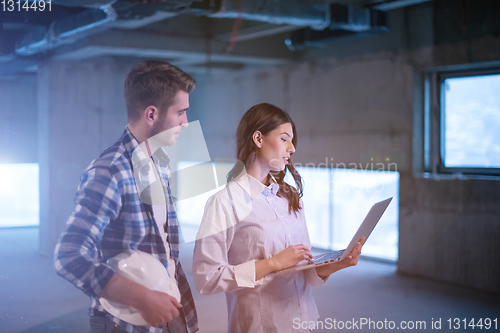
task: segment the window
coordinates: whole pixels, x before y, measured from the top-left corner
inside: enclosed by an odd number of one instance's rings
[[[442,84],[442,108],[441,118],[443,126],[442,133],[444,143],[442,150],[443,163],[445,167],[500,168],[500,74],[486,75],[444,78]]]
[[[363,255],[393,262],[398,259],[398,227],[399,205],[399,173],[395,171],[381,171],[308,167],[296,167],[304,182],[304,194],[303,198],[307,224],[312,246],[323,249],[339,250],[346,247],[373,204],[393,196],[392,201],[363,248]],[[288,183],[293,184],[293,180],[287,178]]]
[[[436,173],[452,173],[500,175],[500,71],[477,71],[434,73],[428,76],[426,83],[425,141],[424,157],[425,163],[425,171]]]
[[[304,185],[303,190],[303,195],[302,199],[304,204],[304,208],[308,230],[312,246],[317,248],[326,249],[331,249],[333,241],[333,206],[332,204],[334,195],[333,188],[333,175],[330,168],[310,167],[296,167],[303,180]],[[295,182],[291,176],[287,174],[286,180],[290,185],[295,186]]]
[[[335,169],[315,167],[300,167],[295,167],[302,177],[304,182],[304,193],[303,200],[310,239],[314,248],[338,250],[346,247],[373,204],[392,196],[393,200],[379,222],[363,249],[363,255],[393,262],[398,258],[399,173],[395,171],[378,171],[347,169]],[[177,175],[179,187],[179,195],[182,199],[177,202],[177,213],[185,242],[194,241],[203,215],[205,204],[209,197],[224,187],[218,183],[213,190],[194,196],[185,197],[182,193],[184,187],[189,187],[190,179],[183,179],[182,172]],[[230,163],[214,163],[214,168],[218,177],[226,175],[234,165]],[[179,171],[195,164],[188,162],[179,162],[178,167]],[[288,174],[284,180],[295,187],[294,179]]]
[[[20,163],[18,164],[0,164],[0,228],[5,227],[39,226],[39,171],[38,164],[34,163]]]

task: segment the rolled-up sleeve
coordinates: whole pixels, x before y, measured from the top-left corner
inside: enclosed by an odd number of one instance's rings
[[[263,282],[255,280],[255,260],[250,260],[235,265],[229,264],[228,255],[233,239],[236,222],[236,218],[230,204],[216,197],[211,197],[207,202],[200,228],[195,245],[193,263],[193,275],[196,288],[202,294],[213,294],[224,291],[233,291],[242,288],[254,288]],[[219,231],[214,234],[214,230]]]
[[[326,283],[329,277],[329,276],[323,278],[319,276],[318,275],[315,268],[307,270],[306,269],[305,273],[307,280],[311,286],[324,286]]]
[[[121,207],[121,196],[117,181],[110,173],[107,168],[94,167],[84,172],[78,191],[75,197],[76,208],[67,222],[66,227],[56,246],[54,254],[54,265],[58,274],[69,281],[86,294],[95,297],[99,294],[113,276],[114,272],[107,264],[100,262],[97,246],[102,236],[104,230],[111,220],[116,219]]]

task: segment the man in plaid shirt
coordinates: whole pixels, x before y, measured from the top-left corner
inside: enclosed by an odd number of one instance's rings
[[[192,295],[185,275],[179,262],[179,238],[178,223],[169,184],[170,171],[167,156],[161,146],[173,144],[183,127],[187,126],[186,112],[189,106],[189,93],[194,89],[196,82],[180,69],[166,62],[153,60],[147,60],[138,64],[130,71],[125,82],[124,94],[128,115],[128,124],[121,138],[94,160],[84,172],[75,198],[76,206],[56,247],[54,257],[56,272],[90,296],[91,304],[89,312],[92,332],[162,333],[171,332],[193,333],[198,330],[196,312]],[[127,250],[137,250],[149,253],[159,260],[166,269],[180,299],[180,303],[172,295],[148,289],[115,273],[105,261]],[[149,326],[136,326],[119,319],[106,311],[98,300],[102,297],[110,301],[130,306],[138,310]],[[153,168],[163,196],[163,205],[153,205],[141,196],[139,183],[148,178],[138,179],[137,174],[150,174]]]

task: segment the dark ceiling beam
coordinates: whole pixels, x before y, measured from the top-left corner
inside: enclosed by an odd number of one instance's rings
[[[42,57],[37,55],[33,57],[26,57],[18,58],[10,60],[7,64],[3,64],[0,62],[1,66],[0,67],[0,76],[5,76],[17,74],[21,72],[24,72],[27,68],[38,65],[43,60]]]
[[[73,45],[64,46],[53,51],[51,56],[57,59],[80,60],[100,56],[152,57],[164,59],[179,59],[185,64],[189,63],[196,64],[206,62],[207,56],[214,62],[229,62],[256,65],[275,65],[289,63],[295,59],[295,54],[289,51],[283,43],[278,43],[274,40],[268,41],[265,47],[258,47],[254,40],[238,43],[237,47],[228,55],[227,51],[227,42],[215,41],[210,41],[198,38],[179,37],[162,34],[154,34],[137,31],[127,31],[114,29],[83,39]]]
[[[367,7],[383,11],[387,11],[419,4],[429,2],[434,0],[388,0],[384,1],[376,0],[372,0],[371,2],[366,5],[366,7]]]
[[[242,0],[205,0],[205,1],[193,3],[188,10],[194,14],[204,15],[215,18],[238,18],[280,25],[281,24],[293,25],[300,27],[310,27],[314,29],[323,29],[328,25],[329,21],[328,17],[330,1],[325,0],[321,1],[299,0],[274,1],[258,0],[246,1]]]
[[[299,29],[299,27],[291,25],[278,25],[268,24],[264,23],[264,24],[243,29],[240,29],[237,33],[236,38],[238,42],[253,39],[269,36],[285,32],[287,32]],[[225,41],[230,41],[234,33],[231,32],[219,34],[214,36],[214,40]]]

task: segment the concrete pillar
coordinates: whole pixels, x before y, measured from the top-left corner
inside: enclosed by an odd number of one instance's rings
[[[121,135],[127,123],[126,107],[123,97],[123,85],[126,74],[132,65],[131,63],[110,58],[78,62],[70,62],[50,61],[40,66],[38,77],[38,136],[40,151],[39,159],[47,162],[40,165],[40,251],[45,255],[51,256],[57,240],[74,207],[74,198],[82,171],[107,147],[113,144]]]

